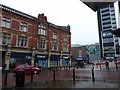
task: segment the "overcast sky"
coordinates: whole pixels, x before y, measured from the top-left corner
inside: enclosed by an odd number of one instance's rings
[[[71,43],[74,44],[79,44],[83,45],[88,44],[93,44],[97,42],[99,42],[98,33],[97,15],[97,13],[93,11],[84,4],[79,0],[0,0],[1,5],[2,4],[10,7],[20,11],[31,15],[37,17],[38,15],[39,14],[44,13],[45,16],[47,16],[48,21],[57,25],[62,26],[67,26],[69,24],[71,27]],[[117,6],[117,3],[114,5]]]

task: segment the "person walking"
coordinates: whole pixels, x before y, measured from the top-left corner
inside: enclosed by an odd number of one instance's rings
[[[36,68],[39,68],[39,66],[37,62],[35,65]]]
[[[106,61],[106,69],[109,69],[109,63],[110,62]]]

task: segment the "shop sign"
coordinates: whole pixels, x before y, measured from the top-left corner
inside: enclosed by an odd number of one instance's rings
[[[36,58],[46,58],[46,56],[42,55],[37,55]]]

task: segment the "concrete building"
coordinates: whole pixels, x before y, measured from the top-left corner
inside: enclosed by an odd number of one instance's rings
[[[89,61],[92,62],[93,60],[96,61],[101,60],[100,53],[100,44],[99,43],[95,43],[95,44],[88,45],[89,55]]]
[[[119,49],[119,41],[118,37],[117,37],[114,35],[112,33],[113,30],[116,30],[117,26],[116,25],[116,20],[115,13],[114,4],[110,4],[109,6],[102,8],[97,11],[98,19],[99,34],[100,50],[101,54],[101,58],[112,59],[118,55],[116,54],[120,54]]]
[[[33,65],[31,66],[34,66],[36,62],[37,64],[38,62],[39,66],[44,67],[61,66],[70,64],[71,50],[71,37],[70,26],[59,26],[47,21],[47,17],[43,14],[39,14],[38,17],[35,17],[24,13],[9,7],[2,5],[0,5],[0,11],[2,11],[0,14],[0,27],[1,25],[0,33],[1,37],[0,42],[2,46],[1,46],[0,50],[2,53],[2,57],[1,59],[2,63],[6,63],[7,65],[7,69],[11,68],[10,67],[9,65],[11,65],[16,64],[14,65],[26,63]]]

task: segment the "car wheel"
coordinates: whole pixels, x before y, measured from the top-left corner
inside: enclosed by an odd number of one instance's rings
[[[34,74],[37,74],[39,72],[36,70],[34,70]]]

